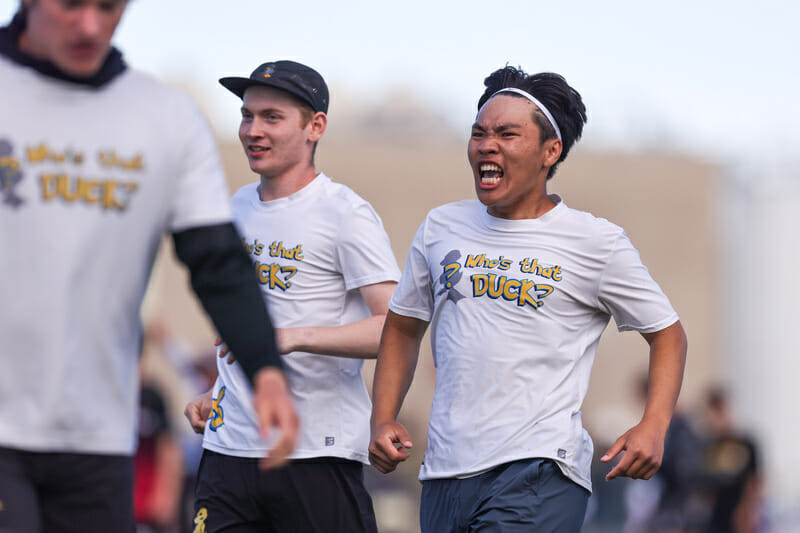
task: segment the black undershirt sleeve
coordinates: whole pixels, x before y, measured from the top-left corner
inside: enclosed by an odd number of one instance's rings
[[[276,345],[274,331],[255,274],[253,265],[242,244],[240,237],[232,222],[218,225],[191,228],[172,234],[177,257],[187,266],[191,274],[191,285],[220,335],[226,343],[251,382],[256,372],[264,366],[283,367]]]

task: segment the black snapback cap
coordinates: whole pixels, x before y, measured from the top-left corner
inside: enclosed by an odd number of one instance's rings
[[[329,101],[329,94],[327,86],[321,75],[313,69],[305,65],[290,60],[282,60],[271,62],[263,63],[254,70],[248,78],[238,77],[225,77],[218,80],[223,86],[241,98],[248,87],[259,85],[276,88],[288,92],[311,106],[314,111],[327,113]]]

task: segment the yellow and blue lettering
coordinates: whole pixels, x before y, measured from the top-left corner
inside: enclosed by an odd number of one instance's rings
[[[212,407],[208,418],[211,430],[216,432],[218,428],[224,425],[224,412],[220,404],[225,395],[226,387],[222,386],[220,389],[217,398],[212,398]]]
[[[289,266],[284,266],[274,263],[265,263],[255,262],[255,268],[260,283],[264,285],[268,285],[270,289],[278,288],[284,291],[290,288],[292,284],[289,280],[297,273],[297,268]]]
[[[520,280],[490,273],[488,274],[475,274],[470,277],[473,284],[473,297],[478,297],[486,295],[493,299],[502,298],[507,301],[516,302],[519,307],[527,305],[538,308],[544,304],[541,300],[553,292],[553,287],[549,285],[536,284],[533,280],[524,279]]]

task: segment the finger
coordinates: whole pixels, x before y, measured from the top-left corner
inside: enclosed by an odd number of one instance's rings
[[[398,447],[398,444],[392,439],[386,438],[376,442],[379,451],[383,457],[390,461],[395,462],[404,461],[410,457],[410,453],[406,451],[404,446]]]
[[[263,469],[268,469],[275,468],[285,463],[291,453],[295,449],[299,425],[299,420],[291,404],[292,403],[288,403],[284,406],[276,410],[276,426],[280,433],[279,439],[268,453],[270,454],[259,462]]]
[[[626,476],[635,479],[640,479],[642,475],[647,469],[648,465],[644,459],[640,457],[635,459],[626,469],[622,476]]]
[[[402,425],[398,425],[395,429],[396,434],[395,436],[398,442],[405,448],[409,449],[413,448],[413,443],[406,429]]]
[[[406,453],[404,457],[402,452],[398,452],[398,448],[393,443],[388,446],[382,443],[374,442],[369,448],[370,456],[374,458],[386,466],[395,465],[399,462],[406,459],[411,455]]]
[[[370,453],[369,458],[372,465],[381,472],[385,474],[395,470],[398,463],[391,461],[386,458],[381,456],[380,454]]]
[[[635,462],[629,469],[629,476],[636,479],[648,479],[659,469],[659,463],[655,461],[652,457],[647,456],[643,456],[640,460]]]
[[[606,480],[609,481],[617,477],[625,476],[630,466],[633,461],[633,457],[626,454],[623,454],[622,458],[618,464],[612,469],[606,477]]]
[[[186,415],[194,432],[197,433],[204,433],[206,420],[201,416],[200,410],[198,406],[193,404],[187,407]]]
[[[607,451],[601,458],[601,462],[606,462],[610,461],[620,453],[624,448],[626,442],[624,436],[618,439]]]
[[[642,479],[648,480],[649,479],[657,472],[660,466],[661,465],[653,465],[652,467],[647,470],[646,471],[642,477]]]
[[[223,342],[221,336],[217,336],[214,342],[214,345],[217,346],[221,345]]]

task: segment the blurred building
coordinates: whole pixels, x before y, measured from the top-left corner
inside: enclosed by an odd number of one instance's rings
[[[769,501],[773,504],[776,521],[782,524],[791,522],[800,527],[800,459],[796,447],[800,437],[797,412],[798,390],[797,377],[800,372],[800,353],[794,330],[800,323],[800,278],[796,267],[800,264],[800,175],[796,166],[780,168],[757,168],[730,170],[722,199],[723,210],[720,217],[721,238],[724,248],[720,309],[725,325],[722,348],[724,356],[719,370],[730,390],[735,413],[745,427],[754,432],[761,440]],[[779,531],[798,531],[787,527]]]

